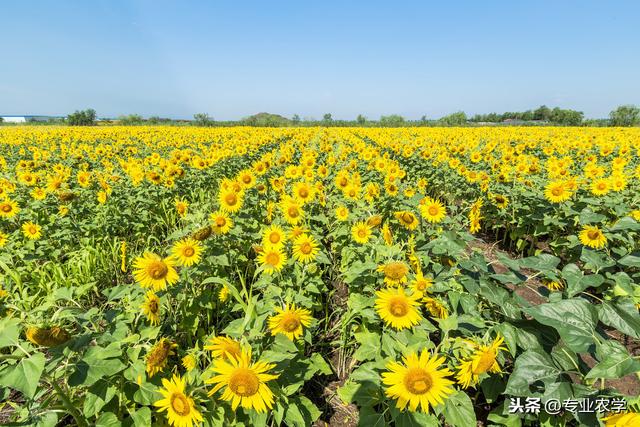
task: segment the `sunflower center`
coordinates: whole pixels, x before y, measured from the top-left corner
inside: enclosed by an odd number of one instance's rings
[[[300,251],[304,254],[309,254],[311,253],[313,248],[311,244],[308,242],[304,242],[300,247]]]
[[[37,233],[37,230],[35,226],[32,225],[28,227],[28,232],[33,235]]]
[[[183,249],[183,255],[186,257],[192,257],[195,253],[195,249],[192,247],[187,247]]]
[[[274,252],[271,252],[267,254],[266,259],[267,264],[274,266],[279,264],[278,263],[280,262],[280,257],[278,253]]]
[[[271,232],[269,236],[269,241],[274,244],[278,243],[281,239],[281,237],[279,233],[277,232]]]
[[[157,301],[153,300],[149,302],[148,306],[151,313],[156,314],[158,311],[158,305]]]
[[[562,195],[563,191],[562,188],[556,187],[557,188],[553,188],[551,192],[553,195],[557,197]]]
[[[12,211],[12,206],[8,204],[4,204],[2,207],[2,211],[6,213],[8,213]]]
[[[602,191],[606,189],[606,184],[604,183],[599,183],[597,186],[598,190]]]
[[[225,201],[228,205],[233,206],[237,203],[237,196],[233,193],[228,193],[225,197]]]
[[[401,218],[404,223],[409,224],[413,222],[413,217],[410,213],[406,212],[402,214]]]
[[[390,313],[396,317],[403,317],[407,314],[409,310],[409,306],[405,297],[400,296],[392,298],[389,302],[389,309]]]
[[[300,322],[296,315],[292,315],[290,314],[283,319],[282,323],[282,327],[285,331],[289,332],[293,332],[299,328],[300,324]]]
[[[181,393],[173,393],[170,399],[171,407],[178,415],[183,417],[188,415],[190,411],[190,406],[188,401],[185,395]]]
[[[220,227],[224,227],[226,224],[226,220],[225,218],[220,216],[216,218],[216,226]]]
[[[410,368],[405,375],[403,381],[406,388],[411,394],[415,394],[420,395],[427,393],[431,389],[433,385],[433,380],[431,376],[428,372],[421,368],[416,367],[414,368]]]
[[[587,233],[588,238],[591,240],[595,240],[599,239],[600,235],[600,231],[598,230],[589,230]]]
[[[159,280],[163,279],[167,276],[168,272],[168,267],[163,261],[159,260],[154,260],[148,265],[147,270],[149,276],[155,280]]]
[[[243,178],[243,182],[246,184],[249,184],[251,181],[251,176],[247,175],[246,174]]]
[[[416,289],[417,289],[421,291],[425,290],[428,286],[427,287],[428,283],[426,280],[418,280],[416,283]]]
[[[305,188],[301,188],[300,190],[299,188],[298,194],[301,198],[305,198],[309,196],[309,191]]]
[[[299,216],[299,212],[297,207],[293,206],[292,206],[288,208],[288,213],[290,217],[294,218]]]
[[[366,238],[367,236],[367,230],[364,228],[360,228],[357,232],[358,237],[362,238]]]
[[[229,387],[235,394],[244,397],[254,396],[258,391],[260,382],[256,374],[251,370],[244,368],[237,368],[231,375],[229,382]]]
[[[437,207],[432,205],[432,206],[429,207],[428,210],[429,215],[434,216],[436,216],[437,215],[439,211]]]
[[[488,371],[492,367],[495,362],[495,354],[492,350],[488,350],[482,352],[480,356],[476,359],[476,363],[473,364],[472,369],[473,374],[479,375]]]

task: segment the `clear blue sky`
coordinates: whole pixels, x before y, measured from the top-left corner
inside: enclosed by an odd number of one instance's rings
[[[614,106],[627,103],[640,104],[640,2],[636,1],[407,1],[176,1],[50,1],[7,1],[0,4],[0,114],[66,114],[74,110],[92,107],[103,117],[134,113],[146,116],[188,117],[203,111],[217,119],[235,119],[262,111],[319,118],[328,111],[336,118],[353,118],[360,113],[372,118],[394,113],[410,118],[434,118],[462,109],[468,114],[522,110],[543,104],[583,110],[587,117],[605,117]]]

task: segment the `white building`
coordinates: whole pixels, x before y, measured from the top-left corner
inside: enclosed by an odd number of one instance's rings
[[[39,122],[46,122],[52,119],[58,119],[59,117],[48,116],[44,116],[24,115],[22,116],[8,115],[5,116],[0,116],[4,120],[1,120],[5,123],[16,123]]]

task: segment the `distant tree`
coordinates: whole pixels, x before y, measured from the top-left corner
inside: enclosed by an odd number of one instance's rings
[[[538,120],[549,121],[551,116],[551,111],[546,105],[542,105],[537,109],[533,112],[533,116],[534,120]]]
[[[612,126],[635,126],[640,124],[640,110],[637,106],[631,105],[623,105],[618,107],[614,110],[610,112],[610,118]]]
[[[0,122],[1,124],[4,120],[4,118],[2,117],[0,117]]]
[[[333,120],[332,117],[331,113],[327,113],[323,115],[323,121],[328,123],[332,121]]]
[[[420,121],[422,124],[426,124],[428,121],[427,116],[425,115],[423,115],[420,120]]]
[[[296,125],[298,125],[300,123],[301,119],[299,115],[298,114],[294,114],[294,116],[292,118],[292,123]]]
[[[361,114],[359,114],[356,119],[356,122],[360,125],[365,125],[367,120],[366,117]]]
[[[139,115],[135,114],[129,114],[131,115],[121,116],[118,119],[120,123],[121,124],[126,126],[129,125],[139,125],[143,123],[144,121],[143,117]]]
[[[385,116],[381,116],[379,122],[381,126],[386,127],[398,127],[402,126],[405,122],[405,118],[401,116],[396,114],[391,114],[393,115]]]
[[[77,110],[73,113],[68,115],[66,119],[67,123],[72,126],[91,126],[96,124],[96,111],[93,109],[88,109],[80,111]]]
[[[206,113],[198,113],[193,116],[194,120],[194,124],[197,126],[211,126],[214,118],[210,118],[208,114]]]
[[[458,126],[466,124],[467,120],[467,115],[462,111],[461,111],[442,117],[439,121],[444,124],[451,126]]]

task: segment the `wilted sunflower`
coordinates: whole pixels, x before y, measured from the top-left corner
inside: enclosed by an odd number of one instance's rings
[[[379,315],[386,324],[398,330],[412,327],[421,321],[422,317],[418,309],[417,295],[411,295],[407,296],[403,288],[398,287],[381,290],[376,292],[377,297],[375,303],[376,310]]]
[[[209,393],[210,396],[224,387],[221,399],[231,402],[234,412],[239,405],[246,409],[253,409],[262,414],[273,407],[274,395],[266,383],[279,377],[276,375],[267,373],[276,365],[258,361],[251,364],[251,349],[246,350],[238,357],[232,357],[228,359],[216,359],[211,370],[217,375],[205,381],[206,384],[216,384]]]
[[[283,334],[291,340],[295,340],[301,336],[303,332],[303,327],[308,327],[313,319],[309,310],[302,308],[296,308],[295,304],[291,305],[292,306],[287,305],[284,310],[280,308],[275,309],[277,313],[276,315],[270,317],[268,321],[272,335],[275,335],[279,333]]]
[[[314,261],[319,251],[318,242],[311,235],[305,234],[301,234],[294,239],[293,244],[293,257],[298,261],[305,263]]]
[[[164,259],[154,253],[145,252],[143,256],[137,258],[134,262],[134,276],[137,282],[144,288],[151,288],[155,291],[165,290],[168,285],[172,285],[177,282],[179,278],[178,274],[174,268],[175,261],[170,257]]]
[[[264,268],[265,272],[271,273],[275,271],[281,271],[287,259],[286,253],[282,249],[282,247],[274,246],[266,246],[263,250],[258,257],[258,260]]]
[[[161,338],[150,350],[147,354],[146,359],[146,371],[149,375],[149,377],[153,377],[157,373],[162,371],[167,365],[169,357],[175,354],[174,349],[178,346],[165,338]]]
[[[501,350],[507,350],[502,345],[504,338],[497,336],[490,345],[479,345],[472,356],[461,362],[456,375],[456,379],[461,386],[465,388],[475,385],[479,382],[479,377],[486,373],[500,373],[501,369],[497,361],[497,356]]]
[[[356,223],[352,226],[351,232],[353,240],[361,244],[366,244],[370,239],[372,232],[370,227],[364,222],[361,221]]]
[[[55,326],[48,328],[31,327],[27,329],[25,334],[27,339],[31,342],[38,345],[46,347],[52,347],[63,344],[71,338],[68,332],[63,328]]]
[[[24,236],[31,240],[36,240],[40,238],[42,234],[41,233],[41,226],[30,221],[25,223],[22,226],[22,232]]]
[[[232,189],[221,189],[218,198],[220,205],[221,209],[225,211],[230,213],[234,213],[241,209],[243,202],[243,198],[244,194],[241,192],[237,192]]]
[[[212,232],[213,231],[211,226],[207,225],[199,229],[193,233],[192,237],[197,240],[199,241],[203,241],[207,239],[211,236]]]
[[[222,358],[222,359],[239,358],[241,355],[241,346],[239,342],[231,338],[224,336],[215,336],[210,338],[204,348],[212,352],[212,356],[217,359]]]
[[[402,358],[404,364],[392,361],[386,365],[388,371],[382,373],[382,382],[387,386],[385,394],[389,397],[397,400],[396,407],[402,410],[408,406],[410,411],[415,412],[419,406],[421,411],[427,413],[431,407],[443,404],[448,395],[453,394],[455,390],[450,386],[454,383],[446,377],[453,374],[445,367],[440,369],[445,363],[444,357],[431,356],[427,350],[423,350],[419,355],[413,352]]]
[[[171,250],[173,258],[177,260],[178,264],[184,266],[190,266],[199,262],[201,258],[202,244],[198,241],[192,238],[186,238],[175,243]]]
[[[412,213],[408,211],[400,211],[393,214],[396,218],[403,226],[409,230],[415,230],[419,224],[418,218]]]
[[[263,234],[262,243],[266,246],[270,245],[275,246],[281,246],[285,243],[286,239],[286,235],[284,230],[279,226],[274,224],[266,228]]]
[[[160,313],[161,309],[160,300],[158,296],[152,291],[148,291],[145,296],[145,299],[141,307],[143,313],[147,318],[152,325],[157,325],[160,320]]]
[[[446,214],[446,209],[440,201],[427,197],[421,203],[419,208],[422,216],[425,220],[431,223],[439,223],[445,218]]]
[[[166,411],[169,424],[176,427],[191,427],[203,421],[202,416],[196,407],[192,398],[185,393],[185,381],[179,376],[174,374],[172,380],[162,379],[163,388],[158,391],[164,398],[155,402],[154,406],[158,407],[160,412]]]
[[[212,230],[217,234],[227,234],[233,226],[233,221],[224,210],[220,210],[210,214],[209,219],[212,225],[211,226]]]
[[[600,229],[596,226],[584,226],[582,230],[579,235],[579,238],[582,244],[591,248],[600,249],[607,245],[607,238]]]
[[[434,298],[429,297],[425,297],[421,300],[424,302],[427,309],[434,318],[444,319],[448,318],[448,311],[444,304],[438,300]]]
[[[406,276],[409,270],[408,266],[403,262],[392,261],[382,265],[377,268],[377,271],[385,274],[384,283],[390,286],[396,286],[407,282],[407,278]]]

